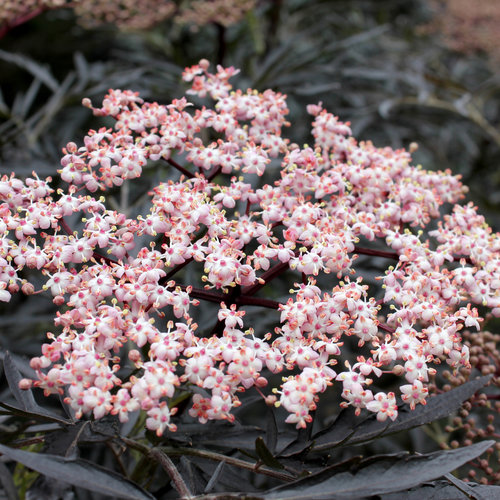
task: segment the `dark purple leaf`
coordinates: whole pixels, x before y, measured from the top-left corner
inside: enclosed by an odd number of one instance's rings
[[[283,469],[284,467],[273,455],[266,445],[262,437],[258,437],[255,442],[255,449],[260,460],[266,465],[272,468]]]
[[[54,414],[48,412],[46,413],[32,412],[24,410],[0,401],[0,407],[4,408],[8,411],[3,413],[10,414],[36,420],[40,420],[57,423],[66,425],[67,424],[72,424],[72,422],[64,420],[63,418],[59,417]]]
[[[474,444],[468,447],[422,455],[415,455],[401,454],[372,457],[362,462],[352,470],[337,473],[336,468],[330,468],[308,477],[280,487],[270,491],[265,496],[266,500],[275,499],[285,500],[348,499],[402,491],[443,476],[484,453],[495,442],[490,440]]]
[[[0,462],[0,482],[4,492],[8,500],[18,500],[18,496],[14,482],[11,474],[9,470],[6,465],[2,462]]]
[[[67,459],[61,456],[35,453],[17,449],[13,449],[0,444],[0,452],[7,457],[22,464],[31,469],[44,475],[72,485],[93,491],[116,498],[121,498],[129,500],[154,500],[153,496],[138,485],[113,471],[104,468],[82,459]]]
[[[460,483],[466,486],[465,490],[461,488],[459,489],[455,486],[444,480],[437,481],[414,488],[404,492],[393,493],[381,496],[381,500],[472,500],[498,500],[500,497],[500,486],[485,485],[481,485],[474,483],[465,483],[455,478]]]
[[[327,429],[316,434],[313,438],[315,451],[322,451],[343,444],[355,444],[359,443],[423,425],[447,416],[460,408],[462,404],[478,390],[487,384],[492,376],[484,376],[468,382],[445,393],[429,398],[426,405],[419,405],[412,411],[406,404],[400,408],[398,418],[394,421],[379,422],[373,414],[363,420],[356,417],[352,408],[342,410],[333,424]]]
[[[19,387],[19,383],[23,377],[17,368],[9,352],[6,352],[4,356],[3,363],[5,373],[9,387],[16,400],[20,406],[20,409],[30,414],[31,418],[42,418],[63,423],[68,423],[70,422],[52,413],[38,405],[35,400],[31,389],[27,390],[21,390]],[[6,404],[2,403],[3,406],[8,409]]]
[[[275,454],[276,450],[276,447],[278,439],[278,430],[274,408],[271,406],[267,408],[269,416],[267,420],[266,433],[266,445],[268,449],[269,449],[271,453]]]

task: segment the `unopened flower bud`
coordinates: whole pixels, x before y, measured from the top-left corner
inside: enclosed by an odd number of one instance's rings
[[[22,292],[26,295],[30,295],[34,293],[35,289],[34,285],[30,283],[24,283],[21,288]]]
[[[32,386],[32,380],[27,379],[25,378],[24,378],[20,380],[18,384],[19,389],[24,390],[29,390]]]
[[[134,363],[136,363],[142,359],[142,357],[139,351],[134,349],[130,351],[128,355],[129,360],[133,362]]]
[[[266,405],[271,406],[275,405],[276,401],[277,401],[277,397],[273,395],[270,395],[266,397],[265,400]]]
[[[255,385],[258,387],[262,387],[260,388],[267,386],[268,382],[266,378],[262,377],[258,377],[255,382]]]
[[[60,306],[64,304],[65,302],[64,296],[58,295],[53,298],[53,303],[58,306]]]
[[[68,142],[66,146],[66,151],[67,149],[68,153],[75,153],[77,150],[77,145],[73,142]]]
[[[126,231],[122,236],[123,241],[127,243],[133,240],[134,238],[134,237],[133,233]]]
[[[404,374],[405,373],[405,369],[403,366],[399,365],[395,365],[392,370],[392,373],[398,376],[400,376]]]
[[[43,368],[43,363],[40,357],[35,357],[30,360],[30,367],[35,370],[39,370]]]
[[[206,59],[201,59],[199,62],[199,64],[200,68],[204,70],[204,71],[208,70],[208,69],[210,65],[209,61]]]

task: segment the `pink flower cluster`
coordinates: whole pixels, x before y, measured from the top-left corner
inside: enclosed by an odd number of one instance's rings
[[[304,428],[321,394],[334,384],[341,384],[343,405],[374,412],[380,421],[397,418],[396,394],[375,389],[386,372],[401,376],[400,397],[409,405],[425,404],[429,378],[443,362],[455,369],[468,365],[468,353],[461,340],[460,329],[479,325],[482,319],[473,304],[484,306],[500,317],[500,241],[472,205],[456,206],[425,235],[424,228],[448,206],[461,200],[467,189],[449,172],[431,172],[412,166],[410,153],[355,140],[348,125],[318,105],[310,106],[314,146],[296,146],[282,136],[288,111],[285,96],[274,91],[232,90],[228,79],[238,71],[220,67],[211,74],[207,60],[184,72],[184,80],[193,84],[189,94],[211,97],[215,105],[196,108],[183,97],[167,105],[144,102],[132,91],[111,90],[99,109],[84,101],[95,115],[113,117],[115,128],[90,131],[81,148],[70,142],[65,149],[60,175],[70,186],[55,193],[49,184],[51,179],[3,177],[0,182],[0,300],[8,301],[14,292],[39,293],[24,277],[24,268],[39,269],[46,280],[43,287],[61,309],[54,321],[58,333],[48,333],[41,355],[30,362],[38,377],[34,384],[48,393],[62,393],[78,417],[92,413],[96,419],[111,413],[126,422],[131,411],[147,411],[146,427],[160,434],[173,429],[171,400],[179,388],[193,392],[190,415],[204,422],[215,419],[234,420],[232,409],[240,404],[238,393],[253,387],[262,393],[268,384],[266,373],[289,373],[265,400],[283,406],[289,413],[287,421]],[[105,198],[86,195],[130,183],[158,160],[180,172],[179,179],[160,183],[150,193],[150,212],[133,218],[107,207]],[[356,258],[364,253],[393,263],[380,279],[383,290],[370,290],[354,267]],[[280,324],[273,332],[257,331],[244,325],[245,306],[251,305],[280,310]],[[217,304],[217,326],[199,328],[189,314],[202,301]],[[286,273],[296,273],[297,281],[287,301],[270,300],[271,282]],[[198,283],[182,283],[182,268],[201,262],[203,272]],[[348,337],[356,338],[358,353],[350,361],[344,347]],[[257,293],[266,286],[270,291],[264,298]]]
[[[140,5],[134,0],[2,0],[0,7],[0,37],[6,34],[11,28],[24,23],[48,10],[69,8],[73,10],[80,24],[87,28],[91,28],[104,24],[112,24],[121,29],[136,30],[148,29],[169,18],[174,18],[175,23],[199,26],[211,23],[217,23],[227,27],[240,21],[246,13],[255,7],[255,0],[185,0],[180,4],[172,0],[141,0]]]

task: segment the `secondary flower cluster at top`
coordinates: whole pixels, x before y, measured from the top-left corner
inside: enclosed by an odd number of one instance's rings
[[[69,187],[54,194],[48,179],[3,177],[0,183],[0,300],[8,301],[14,292],[34,293],[34,286],[23,278],[25,268],[40,269],[46,280],[44,287],[62,309],[55,319],[59,334],[49,333],[41,355],[30,362],[38,377],[34,384],[49,393],[62,393],[78,417],[92,412],[96,419],[111,413],[126,421],[129,413],[141,409],[147,412],[146,426],[160,435],[168,428],[173,430],[171,399],[179,386],[193,393],[190,415],[202,421],[234,418],[230,410],[240,404],[238,393],[254,386],[261,392],[269,384],[264,374],[292,371],[266,400],[283,406],[290,413],[286,421],[305,427],[321,393],[334,383],[342,384],[343,405],[375,412],[379,420],[397,418],[396,394],[374,389],[385,372],[401,376],[400,395],[411,408],[426,401],[429,377],[441,361],[455,369],[468,365],[468,352],[461,342],[460,329],[479,325],[482,319],[472,304],[480,304],[500,317],[500,241],[471,204],[454,206],[426,235],[423,231],[432,218],[439,218],[443,204],[455,204],[467,190],[450,172],[431,172],[412,166],[410,153],[355,140],[348,125],[317,105],[311,105],[313,146],[291,144],[281,135],[288,111],[285,96],[274,91],[232,90],[228,81],[238,70],[220,67],[212,74],[205,60],[185,71],[182,78],[193,85],[187,94],[210,98],[216,104],[196,109],[184,97],[166,105],[144,102],[137,93],[112,89],[98,109],[83,101],[98,116],[114,117],[114,128],[88,132],[81,147],[71,142],[65,147],[60,174]],[[161,183],[150,192],[150,212],[133,218],[106,207],[105,197],[92,195],[137,179],[151,161],[164,161],[180,172],[180,179]],[[377,301],[353,266],[360,253],[382,257],[392,264],[379,279],[384,291]],[[280,325],[272,332],[255,331],[244,324],[245,305],[280,309]],[[257,295],[260,290],[291,269],[300,281],[283,304]],[[196,326],[189,313],[201,300],[217,303],[219,326],[210,332]],[[204,264],[200,283],[177,283],[173,276],[193,261]],[[346,337],[356,338],[360,354],[350,362],[341,356]],[[321,289],[316,279],[328,273],[329,289]],[[258,182],[275,174],[273,184]],[[30,381],[23,380],[20,387],[30,387]],[[202,138],[220,137],[210,143]]]
[[[478,0],[473,4],[466,0],[433,0],[429,3],[433,11],[433,16],[431,21],[424,30],[431,33],[438,33],[443,36],[447,44],[453,49],[465,53],[482,52],[491,57],[497,63],[500,57],[499,48],[500,37],[498,26],[500,19],[500,4],[486,0]]]
[[[210,23],[217,23],[226,26],[236,23],[251,9],[255,6],[255,0],[186,0],[179,3],[172,0],[119,0],[2,0],[0,7],[0,35],[9,25],[16,26],[48,10],[63,8],[72,8],[80,23],[87,27],[94,27],[101,24],[114,24],[120,28],[135,29],[146,29],[174,16],[176,22],[182,24],[192,24],[200,26]]]

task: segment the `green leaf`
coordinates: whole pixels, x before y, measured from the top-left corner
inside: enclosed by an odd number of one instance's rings
[[[315,443],[313,449],[317,451],[325,450],[343,444],[356,444],[423,425],[447,416],[460,408],[462,404],[478,390],[486,385],[492,376],[484,376],[468,382],[445,393],[429,398],[426,405],[419,405],[413,411],[406,405],[399,408],[399,415],[395,422],[379,422],[373,414],[366,419],[361,421],[356,426],[356,417],[352,408],[341,411],[334,423],[329,428],[319,432],[313,438]]]
[[[326,500],[349,499],[402,491],[443,476],[479,456],[495,443],[491,440],[478,443],[468,447],[422,455],[401,454],[372,457],[362,462],[354,469],[337,473],[335,465],[319,473],[272,490],[265,495],[266,500],[274,499],[287,500]]]
[[[139,486],[121,475],[82,459],[68,459],[61,456],[28,452],[23,450],[13,449],[0,444],[0,452],[10,459],[18,462],[35,471],[63,482],[108,496],[130,500],[154,500],[153,496]]]

